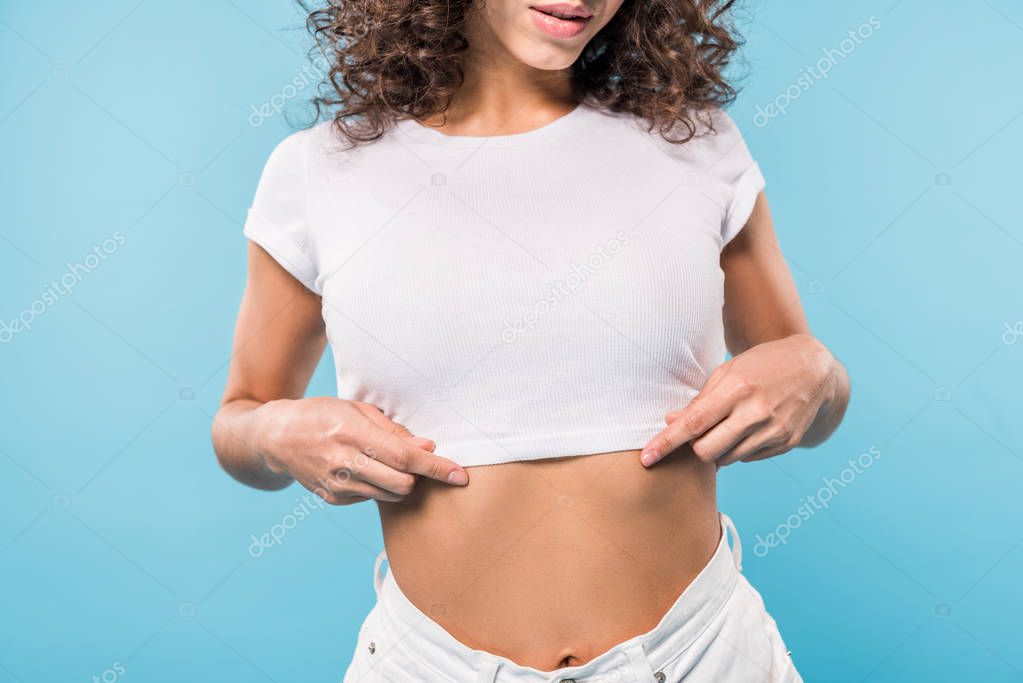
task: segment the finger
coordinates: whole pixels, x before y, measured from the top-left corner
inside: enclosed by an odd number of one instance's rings
[[[757,425],[751,424],[734,413],[732,414],[702,435],[692,441],[691,448],[698,458],[705,462],[713,462],[730,452],[736,445],[745,440],[758,429]]]
[[[377,408],[369,404],[361,403],[356,403],[357,409],[371,421],[376,426],[398,437],[406,438],[414,436],[410,430],[403,425],[390,419]]]
[[[777,456],[792,450],[794,446],[790,445],[788,441],[784,441],[780,443],[776,442],[770,442],[759,448],[747,455],[740,456],[740,460],[744,462],[751,462],[765,459]]]
[[[370,499],[365,497],[352,495],[341,495],[333,494],[328,492],[326,495],[319,496],[326,502],[331,505],[339,506],[352,504],[365,501]]]
[[[321,491],[343,500],[349,500],[356,497],[374,499],[389,502],[397,502],[403,500],[404,496],[384,489],[356,478],[343,470],[326,480],[319,482],[319,489],[317,493],[323,497]]]
[[[370,444],[361,448],[363,453],[400,472],[422,475],[435,480],[459,486],[468,484],[468,476],[465,470],[455,462],[414,445],[407,439],[399,438],[388,432],[369,424],[353,426],[351,436],[352,444]]]
[[[335,492],[328,489],[318,483],[309,483],[302,481],[303,486],[330,505],[346,505],[367,500],[368,498],[352,494],[350,495],[344,492]]]
[[[436,447],[436,443],[433,441],[424,437],[413,436],[409,438],[410,441],[422,449],[433,452]]]
[[[346,493],[350,496],[368,498],[388,502],[398,502],[404,499],[404,495],[397,494],[365,482],[357,480],[352,480],[347,487]]]
[[[747,461],[761,459],[785,452],[785,438],[780,436],[774,436],[765,430],[759,430],[737,444],[721,457],[720,461],[723,467],[739,461]]]
[[[357,409],[375,425],[380,428],[393,434],[398,437],[411,439],[421,448],[432,451],[437,445],[430,439],[413,435],[407,427],[388,418],[384,413],[374,406],[370,404],[362,402],[353,402]]]
[[[640,456],[642,464],[649,467],[685,443],[702,434],[727,417],[732,410],[733,402],[722,392],[717,390],[718,384],[706,393],[702,392],[687,405],[667,427],[649,441],[642,451]]]
[[[352,476],[362,481],[404,497],[412,493],[416,480],[415,475],[396,470],[376,460],[360,453],[360,457],[356,459],[355,468],[352,469]]]
[[[716,368],[709,376],[698,394],[693,400],[694,402],[709,394],[715,390],[720,382],[727,376],[731,370],[731,361],[727,361]],[[671,424],[683,413],[685,408],[669,412],[665,418],[666,424]]]

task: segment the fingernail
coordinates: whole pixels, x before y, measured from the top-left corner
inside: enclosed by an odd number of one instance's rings
[[[463,486],[468,483],[468,477],[464,470],[453,470],[448,477],[448,482],[454,485]]]
[[[655,463],[659,456],[659,452],[655,449],[649,449],[643,451],[641,455],[641,463],[645,466],[649,466]]]

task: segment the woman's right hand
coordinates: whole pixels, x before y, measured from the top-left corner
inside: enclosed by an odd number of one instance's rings
[[[452,461],[434,454],[435,444],[428,439],[412,435],[405,427],[390,420],[378,408],[366,403],[323,397],[269,401],[257,409],[256,449],[261,455],[267,468],[277,474],[289,476],[330,504],[343,505],[371,499],[392,502],[400,501],[412,491],[418,475],[454,485],[465,485],[469,481],[465,470]]]

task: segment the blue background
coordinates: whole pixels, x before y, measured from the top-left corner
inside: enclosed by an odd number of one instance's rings
[[[282,521],[305,491],[295,488],[271,495],[244,488],[219,470],[207,436],[223,384],[245,265],[241,223],[268,151],[290,130],[283,115],[253,125],[252,108],[279,94],[307,62],[301,18],[290,2],[107,0],[94,2],[0,2],[0,207],[0,320],[16,318],[74,263],[119,231],[125,243],[0,347],[3,427],[0,436],[0,681],[139,680],[335,681],[346,666],[357,629],[373,598],[369,571],[381,541],[373,505],[317,510],[257,559],[249,554],[250,539]],[[1013,0],[760,3],[746,4],[745,91],[732,112],[764,170],[778,230],[814,330],[848,367],[855,389],[846,421],[830,443],[764,463],[730,468],[721,474],[721,507],[733,516],[746,542],[746,572],[765,597],[807,681],[1022,681],[1023,673],[1023,424],[1019,391],[1023,368],[1023,233],[1019,211],[1023,141],[1023,6]],[[753,117],[872,15],[882,25],[766,125],[756,126]],[[795,525],[790,519],[806,498],[872,446],[882,454],[822,510]],[[789,524],[788,543],[757,554],[755,539]],[[325,360],[309,393],[332,394],[332,370]],[[299,115],[307,88],[288,107]]]

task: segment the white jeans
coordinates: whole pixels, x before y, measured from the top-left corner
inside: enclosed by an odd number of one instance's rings
[[[342,683],[399,683],[407,681],[474,683],[659,683],[685,681],[689,683],[802,683],[774,622],[765,609],[762,598],[741,573],[741,544],[730,517],[721,513],[722,536],[713,557],[652,630],[617,645],[583,665],[547,672],[515,664],[506,658],[463,645],[409,601],[399,589],[390,572],[381,573],[384,552],[378,558],[374,576],[378,600],[360,630],[354,657]],[[733,549],[727,542],[731,534]]]

